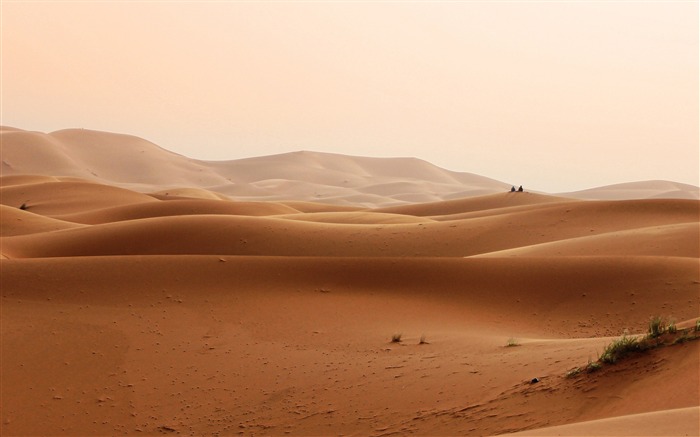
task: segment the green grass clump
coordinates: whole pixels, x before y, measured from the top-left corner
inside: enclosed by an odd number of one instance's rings
[[[604,364],[613,364],[631,353],[642,352],[668,345],[674,345],[700,339],[700,319],[696,320],[694,327],[678,328],[674,319],[670,317],[666,320],[659,316],[654,316],[649,321],[648,333],[643,336],[627,336],[627,329],[622,336],[605,347],[603,351],[595,362],[591,362],[590,358],[587,366],[573,368],[566,373],[566,378],[572,378],[584,371],[591,373],[601,369]]]
[[[570,378],[574,377],[582,372],[583,369],[580,367],[575,367],[567,372],[565,376],[567,377],[565,378]]]
[[[602,367],[601,363],[598,361],[593,362],[589,360],[588,364],[584,367],[576,367],[568,371],[565,375],[566,378],[573,378],[585,371],[588,373],[592,373],[596,371],[601,369]]]
[[[656,338],[663,334],[666,330],[666,326],[663,320],[660,316],[654,316],[649,320],[648,336],[651,338]]]
[[[629,337],[624,335],[619,339],[614,341],[605,348],[599,358],[599,362],[612,364],[630,353],[644,350],[643,346],[636,337]]]
[[[512,337],[510,338],[509,338],[506,344],[506,347],[511,347],[520,346],[519,340],[513,337]]]
[[[667,328],[668,333],[673,334],[677,333],[677,328],[675,320],[671,319],[668,323]]]
[[[597,362],[592,362],[587,365],[586,369],[588,373],[591,373],[601,369],[602,366],[600,362],[596,361]]]

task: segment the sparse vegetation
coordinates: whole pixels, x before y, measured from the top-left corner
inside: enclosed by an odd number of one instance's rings
[[[584,371],[588,373],[592,373],[596,371],[601,369],[603,367],[599,361],[591,361],[589,357],[588,364],[584,367],[577,367],[572,369],[567,372],[565,376],[568,378],[572,378],[578,375]]]
[[[670,319],[668,323],[667,330],[670,334],[673,334],[677,333],[677,328],[675,320],[671,319]]]
[[[394,343],[399,343],[401,342],[402,334],[400,333],[396,333],[392,335],[391,342]]]
[[[678,328],[674,319],[670,318],[666,320],[659,316],[655,316],[650,319],[647,335],[643,336],[629,336],[627,331],[618,339],[606,346],[596,362],[589,361],[586,367],[577,367],[568,371],[565,376],[571,379],[585,370],[590,373],[600,369],[605,364],[613,364],[631,353],[640,352],[670,344],[675,345],[699,339],[700,325],[700,319],[696,321],[695,326],[682,329]]]
[[[27,202],[23,203],[22,204],[19,208],[21,210],[27,210],[28,208],[27,204],[25,203]]]
[[[600,362],[596,361],[595,362],[591,362],[587,365],[586,369],[588,373],[591,373],[601,369],[602,366]]]
[[[423,345],[424,344],[428,344],[427,340],[426,342],[426,338],[425,334],[422,334],[419,341],[419,344]]]
[[[520,346],[519,340],[513,337],[509,338],[506,344],[506,347],[511,347]]]
[[[689,330],[685,331],[683,331],[682,335],[678,337],[674,340],[672,344],[681,344],[696,338],[695,336],[691,336]]]
[[[614,363],[630,353],[642,350],[642,346],[636,337],[629,337],[624,335],[619,339],[614,341],[606,347],[598,360],[603,363]]]
[[[648,336],[651,338],[657,338],[665,332],[666,328],[663,319],[659,316],[654,316],[649,320]]]
[[[567,372],[565,376],[567,377],[565,378],[571,378],[581,373],[583,369],[580,367],[575,367]]]

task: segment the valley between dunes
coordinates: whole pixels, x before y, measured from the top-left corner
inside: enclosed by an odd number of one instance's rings
[[[491,192],[422,202],[383,202],[368,207],[376,193],[359,202],[318,203],[299,195],[299,200],[235,200],[200,187],[174,190],[146,181],[132,187],[81,177],[16,155],[12,162],[36,169],[33,174],[6,172],[0,178],[0,260],[2,295],[2,435],[495,435],[698,435],[700,431],[700,341],[670,343],[569,378],[566,372],[596,360],[605,347],[624,333],[645,334],[651,316],[671,318],[692,337],[700,312],[700,201],[690,198],[652,198],[617,200],[588,200],[534,193]],[[41,147],[61,155],[53,161],[68,165],[68,150],[41,139]]]

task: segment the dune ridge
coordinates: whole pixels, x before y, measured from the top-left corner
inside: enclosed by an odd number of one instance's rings
[[[0,435],[330,435],[639,435],[698,434],[700,343],[695,328],[700,316],[700,202],[692,197],[590,200],[536,193],[509,193],[501,183],[474,175],[448,172],[416,159],[374,159],[305,152],[217,163],[190,160],[135,137],[78,130],[41,134],[3,128],[3,171],[0,177],[1,366]],[[622,335],[643,336],[653,315],[675,323],[676,333],[665,333],[657,347],[601,367],[597,372],[566,373],[596,360],[602,350]],[[652,185],[641,190],[676,190],[692,192],[692,187]]]
[[[108,192],[96,184],[80,185],[65,181],[69,195],[59,197],[53,183],[43,188],[53,193],[51,199],[29,207],[28,211],[71,212],[78,204],[86,208],[86,214],[53,214],[53,218],[84,224],[97,223],[93,226],[68,229],[44,235],[19,235],[5,238],[3,252],[6,256],[27,257],[172,254],[207,254],[290,256],[470,256],[511,249],[532,251],[531,246],[578,238],[588,238],[591,254],[597,254],[600,247],[615,247],[610,254],[635,255],[644,250],[650,254],[676,256],[697,256],[697,227],[692,224],[699,211],[697,202],[685,200],[650,200],[607,202],[585,202],[575,205],[543,202],[536,208],[494,216],[436,221],[417,215],[403,217],[394,213],[389,221],[386,209],[364,214],[343,212],[310,214],[308,220],[301,220],[297,211],[284,205],[195,200],[179,200],[159,201],[146,195],[126,195],[123,189],[113,191],[112,197],[121,201],[133,200],[135,205],[101,209],[96,208]],[[665,244],[660,243],[660,233],[649,228],[662,225],[689,225],[666,229]],[[421,214],[435,213],[434,204],[425,204]],[[10,191],[7,200],[15,203],[19,195]],[[633,239],[629,232],[640,228]],[[85,200],[93,192],[95,201]],[[310,237],[315,244],[306,244]],[[442,209],[453,211],[451,205]],[[509,197],[509,192],[497,196]],[[613,244],[615,237],[621,243]]]
[[[202,161],[176,154],[143,139],[128,135],[82,129],[66,129],[47,134],[6,127],[0,131],[2,145],[2,163],[0,168],[3,176],[23,175],[66,176],[77,177],[142,192],[167,192],[211,199],[228,198],[235,200],[262,201],[301,200],[353,206],[378,207],[442,201],[481,196],[507,191],[511,184],[471,173],[449,171],[415,158],[376,158],[304,151],[226,161]],[[700,199],[700,187],[667,181],[642,181],[601,187],[557,195],[566,198],[608,200],[657,198]]]
[[[700,423],[700,407],[687,407],[657,412],[634,414],[605,419],[601,419],[585,422],[559,426],[509,434],[516,436],[560,436],[564,435],[575,436],[599,436],[613,434],[619,436],[679,436],[684,435],[688,436],[698,434],[698,426],[693,426],[692,423]],[[659,427],[659,423],[664,424]]]

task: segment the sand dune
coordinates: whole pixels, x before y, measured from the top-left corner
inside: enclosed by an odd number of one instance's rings
[[[625,256],[679,256],[695,258],[700,257],[700,223],[689,223],[675,224],[613,232],[591,236],[587,236],[494,252],[480,256],[493,256],[497,257],[512,256],[576,256],[584,253],[590,256],[610,255]]]
[[[210,184],[226,182],[221,177],[213,177],[194,161],[167,151],[145,140],[133,136],[78,129],[69,129],[48,134],[22,131],[2,132],[3,149],[2,153],[3,167],[3,175],[26,174],[39,174],[57,176],[75,176],[105,182],[133,184],[145,183],[150,185],[177,184],[179,180],[186,186],[190,180],[198,180]]]
[[[365,208],[356,206],[340,205],[332,205],[314,202],[298,201],[284,201],[283,204],[291,207],[300,212],[306,212],[310,213],[321,212],[347,212],[364,210]]]
[[[4,388],[18,396],[3,399],[3,428],[8,434],[57,432],[61,434],[156,433],[163,427],[194,434],[247,432],[273,434],[321,434],[329,431],[378,435],[388,432],[430,434],[487,434],[694,405],[697,394],[690,378],[697,367],[698,342],[639,359],[645,362],[613,368],[590,381],[571,381],[562,376],[572,366],[581,365],[609,340],[600,336],[644,330],[647,314],[660,308],[686,318],[697,315],[697,263],[680,258],[670,264],[646,257],[632,260],[559,260],[554,267],[535,261],[476,260],[229,257],[125,257],[86,257],[3,261],[3,324]],[[681,384],[675,398],[655,396],[658,388],[673,381]],[[523,346],[504,349],[507,337],[519,335]],[[21,413],[36,405],[40,422]],[[394,332],[405,334],[401,345],[388,342]],[[534,377],[542,378],[542,384],[532,388],[525,382]],[[426,334],[429,344],[417,345],[420,334]],[[606,411],[597,399],[606,399],[612,410]],[[634,399],[655,401],[649,406]],[[615,397],[633,391],[635,396]]]
[[[536,205],[566,201],[570,199],[531,193],[512,193],[511,192],[467,198],[463,198],[445,201],[415,204],[381,208],[376,208],[375,211],[398,213],[419,216],[442,216],[483,211],[528,205]]]
[[[396,224],[419,223],[424,223],[432,220],[427,219],[420,217],[414,217],[397,214],[379,213],[363,211],[355,211],[351,212],[329,212],[307,213],[284,215],[277,216],[279,218],[324,223],[349,224]]]
[[[37,233],[41,234],[59,230],[80,228],[81,225],[36,214],[31,213],[20,209],[4,205],[0,205],[0,214],[2,217],[0,232],[0,237],[4,237]]]
[[[35,184],[47,182],[60,182],[62,179],[50,176],[34,175],[16,175],[12,176],[0,176],[0,187],[6,187],[16,185],[22,185]]]
[[[79,130],[43,134],[3,128],[2,173],[0,180],[1,362],[0,433],[4,435],[334,435],[575,435],[698,435],[700,334],[694,329],[700,318],[700,202],[692,197],[625,200],[581,200],[574,194],[563,196],[507,192],[501,183],[474,175],[450,172],[416,159],[376,159],[307,152],[213,163],[181,157],[135,137]],[[566,377],[571,368],[584,367],[621,335],[644,335],[652,315],[675,320],[677,332],[658,337],[658,346],[588,372]],[[642,198],[693,189],[666,183],[617,187]]]
[[[227,161],[201,161],[170,152],[146,140],[128,135],[79,129],[68,129],[50,133],[30,132],[7,127],[2,129],[2,175],[7,176],[18,175],[71,176],[145,192],[170,191],[192,197],[215,198],[227,197],[236,200],[260,201],[299,200],[370,207],[386,206],[460,199],[504,192],[510,188],[510,184],[475,174],[449,171],[415,158],[374,158],[305,151]],[[668,181],[641,181],[561,194],[565,198],[608,200],[657,198],[700,199],[700,188]]]
[[[179,198],[174,200],[171,196],[167,196],[165,201],[137,203],[68,214],[59,215],[61,219],[72,222],[90,224],[98,224],[158,217],[168,217],[190,215],[230,215],[253,216],[267,216],[283,214],[294,214],[300,212],[295,209],[283,204],[268,202],[236,202],[205,199]]]
[[[105,223],[104,210],[73,219],[79,223],[104,222],[91,227],[66,230],[45,235],[32,235],[9,237],[4,240],[4,253],[24,257],[171,254],[219,254],[242,255],[298,256],[468,256],[574,238],[609,233],[631,228],[643,228],[688,222],[697,216],[697,205],[687,201],[630,201],[626,204],[600,205],[587,203],[575,208],[570,205],[550,207],[503,216],[440,222],[404,219],[390,226],[377,225],[367,216],[362,220],[339,220],[342,224],[333,221],[291,220],[275,217],[210,214],[205,208],[200,215],[181,215],[183,208],[149,208],[154,216],[166,214],[168,209],[175,215]],[[672,233],[671,244],[658,244],[653,230],[636,232],[653,248],[651,253],[663,255],[693,254],[697,226],[687,226]],[[617,240],[624,246],[607,245],[611,254],[630,252],[632,248],[624,235]],[[569,252],[581,255],[594,255],[600,252],[595,239],[592,244],[584,245],[590,252]],[[123,213],[131,212],[132,219],[138,211],[147,216],[144,207],[119,210]],[[673,246],[673,240],[690,241],[679,249]],[[115,213],[115,219],[125,219],[123,215]],[[72,216],[59,216],[67,221]]]
[[[593,188],[576,192],[560,194],[561,196],[581,199],[598,200],[631,199],[658,198],[683,199],[691,199],[696,200],[700,199],[700,189],[696,186],[669,181],[656,180],[658,181],[645,181],[625,183]]]
[[[1,203],[5,205],[19,207],[24,203],[28,211],[38,214],[49,215],[57,215],[98,209],[120,205],[128,205],[136,203],[157,202],[154,198],[147,195],[120,188],[94,183],[61,181],[57,182],[44,182],[28,184],[6,186],[0,186]]]
[[[635,437],[636,436],[686,436],[699,435],[700,407],[689,407],[646,413],[629,415],[559,426],[509,434],[520,436],[606,436],[610,435]]]
[[[448,201],[442,209],[439,204],[417,205],[409,209],[415,215],[393,213],[388,223],[387,211],[401,211],[407,207],[374,210],[368,213],[311,215],[301,221],[298,210],[279,204],[186,199],[163,201],[147,195],[98,184],[73,182],[50,182],[1,188],[4,202],[12,206],[30,197],[28,212],[41,212],[50,217],[96,226],[55,232],[48,235],[30,235],[9,237],[4,240],[4,253],[22,257],[170,254],[208,254],[295,256],[468,256],[511,249],[532,250],[529,246],[593,236],[599,236],[564,252],[573,255],[630,254],[637,242],[645,242],[646,254],[674,256],[695,256],[696,247],[698,203],[690,200],[657,200],[578,202],[550,202],[548,196],[526,196],[537,202],[524,209],[505,208],[505,213],[476,218],[435,221],[422,217],[430,214],[471,210],[481,207],[493,211],[492,206],[511,196],[508,192],[482,200]],[[659,231],[653,227],[687,224]],[[613,243],[610,233],[625,232]],[[374,226],[383,223],[393,226]],[[310,237],[315,244],[307,244]]]
[[[74,176],[145,192],[189,190],[189,196],[212,198],[208,191],[240,200],[305,200],[369,206],[404,203],[424,193],[433,192],[432,200],[438,200],[455,193],[473,189],[492,193],[506,190],[507,185],[489,178],[472,174],[452,172],[414,158],[392,158],[388,159],[356,157],[315,152],[296,152],[286,154],[219,162],[200,161],[172,153],[145,140],[133,136],[80,129],[67,129],[48,134],[11,129],[2,130],[2,175],[32,174],[54,176]],[[194,193],[193,189],[205,190]]]
[[[230,200],[227,196],[208,190],[195,188],[175,188],[173,189],[165,190],[152,194],[161,196],[165,197],[169,196],[178,197],[191,198],[215,200]]]

